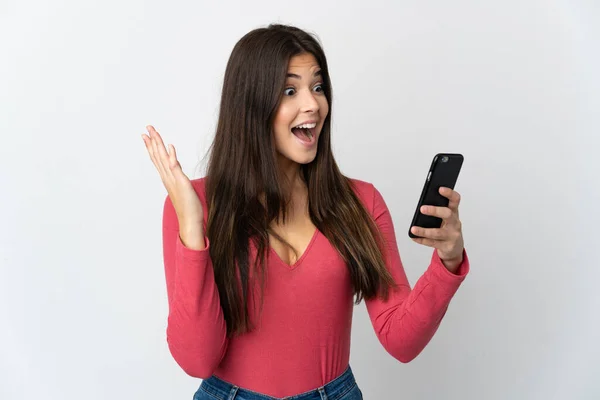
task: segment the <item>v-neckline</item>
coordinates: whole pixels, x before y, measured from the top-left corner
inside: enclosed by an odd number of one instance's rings
[[[295,269],[304,259],[306,257],[317,237],[319,232],[319,229],[315,227],[315,230],[310,241],[309,242],[306,248],[299,258],[291,265],[285,262],[279,255],[271,245],[269,245],[269,250],[276,258],[282,265],[290,269]]]

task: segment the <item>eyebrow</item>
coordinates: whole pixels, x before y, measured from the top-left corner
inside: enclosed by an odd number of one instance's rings
[[[296,74],[291,73],[287,73],[287,77],[290,78],[302,79],[300,78],[302,77]],[[313,77],[317,76],[321,76],[321,70],[317,70],[313,75]]]

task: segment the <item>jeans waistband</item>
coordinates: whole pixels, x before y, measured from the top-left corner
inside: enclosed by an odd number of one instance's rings
[[[260,400],[323,400],[321,399],[334,400],[339,399],[356,385],[355,377],[350,366],[348,366],[344,373],[326,384],[312,390],[297,395],[285,397],[280,399],[239,387],[236,385],[225,381],[213,375],[209,378],[202,381],[201,388],[208,392],[218,399],[227,400],[234,400],[238,394],[245,399]]]

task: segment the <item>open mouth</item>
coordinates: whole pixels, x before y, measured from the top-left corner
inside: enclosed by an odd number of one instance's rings
[[[305,124],[294,127],[291,130],[294,135],[303,142],[308,143],[312,143],[315,141],[316,133],[316,122],[311,124]]]

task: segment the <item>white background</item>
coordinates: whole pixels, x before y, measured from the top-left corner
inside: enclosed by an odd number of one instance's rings
[[[558,0],[454,1],[281,2],[79,1],[0,2],[0,398],[4,400],[43,398],[47,400],[104,399],[191,399],[201,380],[187,376],[170,357],[165,336],[167,309],[161,246],[162,207],[166,192],[140,137],[148,123],[156,126],[167,142],[175,145],[185,172],[193,179],[204,175],[198,165],[213,137],[225,65],[235,43],[248,31],[275,21],[295,25],[318,34],[328,58],[334,94],[332,113],[334,154],[344,174],[376,184],[392,211],[401,255],[412,284],[427,268],[432,249],[412,242],[406,234],[432,157],[439,152],[460,152],[466,158],[456,188],[463,196],[460,213],[472,270],[454,298],[437,334],[418,358],[403,365],[387,354],[376,338],[363,303],[355,307],[350,364],[366,399],[600,399],[599,213],[600,7],[599,2]]]

